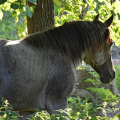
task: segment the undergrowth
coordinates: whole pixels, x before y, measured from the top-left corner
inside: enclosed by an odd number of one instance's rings
[[[118,91],[117,91],[120,95],[120,66],[115,65],[116,74],[115,81],[116,86]]]

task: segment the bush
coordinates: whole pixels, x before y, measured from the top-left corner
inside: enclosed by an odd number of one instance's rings
[[[30,120],[52,120],[50,119],[57,120],[119,120],[120,116],[120,114],[117,114],[115,117],[114,115],[114,119],[112,118],[108,118],[106,114],[107,111],[111,111],[108,109],[106,109],[106,107],[108,103],[103,101],[101,105],[95,105],[95,103],[91,101],[92,102],[88,101],[91,99],[86,99],[84,100],[78,97],[77,98],[73,97],[69,97],[68,102],[69,102],[68,109],[63,110],[59,110],[59,114],[54,115],[54,113],[51,117],[47,112],[48,111],[45,111],[37,110],[37,108],[35,113],[28,116],[27,119]],[[17,117],[19,117],[18,113],[12,111],[13,109],[10,104],[9,104],[7,100],[2,100],[3,102],[1,107],[0,108],[0,109],[4,110],[3,109],[6,111],[1,111],[0,113],[1,117],[0,120],[19,120],[19,118]],[[98,116],[97,113],[99,112],[99,108],[102,112],[102,116]]]
[[[116,92],[120,93],[120,66],[115,65],[116,76],[115,79],[115,83],[118,91]]]
[[[5,101],[2,97],[2,105],[0,105],[0,110],[4,110],[5,111],[0,111],[0,116],[1,116],[0,120],[20,120],[18,118],[19,116],[17,112],[14,112],[12,107],[6,99]]]

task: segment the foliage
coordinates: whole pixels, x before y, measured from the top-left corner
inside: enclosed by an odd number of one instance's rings
[[[97,105],[96,107],[94,103],[95,102],[89,101],[91,99],[82,100],[81,98],[77,97],[78,98],[72,97],[71,96],[68,100],[69,104],[69,108],[64,110],[58,110],[59,114],[54,114],[51,116],[49,115],[47,111],[44,111],[36,109],[36,112],[32,114],[27,117],[28,120],[49,120],[53,119],[54,120],[88,120],[86,119],[91,120],[119,120],[120,116],[120,114],[115,115],[114,118],[108,118],[106,114],[108,110],[109,112],[110,110],[106,108],[107,104],[108,104],[107,102],[103,102],[101,106]],[[19,116],[16,112],[10,111],[13,110],[13,109],[7,101],[6,99],[4,103],[4,100],[3,103],[1,107],[0,108],[1,109],[5,108],[5,111],[0,112],[1,117],[0,120],[13,120],[11,119],[19,120]],[[100,116],[97,114],[101,111],[100,110],[102,111],[102,115]]]
[[[101,99],[104,101],[113,101],[117,100],[116,96],[114,95],[113,94],[110,90],[103,88],[104,87],[99,88],[99,86],[101,82],[100,83],[98,72],[97,74],[94,70],[93,72],[88,72],[91,74],[92,74],[95,79],[88,78],[88,79],[84,81],[86,82],[91,82],[92,83],[94,87],[90,87],[86,89],[89,90],[93,92],[94,93],[95,93],[97,99],[103,98]],[[112,84],[110,83],[109,83],[110,85]]]
[[[30,17],[32,17],[33,13],[34,13],[35,4],[37,0],[27,0],[30,2],[34,4],[33,6],[30,6],[26,5],[26,0],[2,0],[2,2],[0,2],[1,8],[0,7],[1,10],[0,11],[2,14],[3,10],[13,12],[11,13],[15,16],[13,17],[16,17],[16,22],[18,19],[18,15],[24,12]]]
[[[22,17],[18,20],[20,21],[16,23],[15,20],[15,18],[12,18],[12,16],[11,12],[7,11],[8,12],[3,11],[3,13],[5,13],[2,21],[0,21],[1,28],[0,31],[0,38],[4,39],[8,39],[12,40],[19,39],[17,31],[19,29],[18,33],[19,31],[19,35],[22,35],[20,33],[24,34],[25,31],[23,30],[27,28],[23,28],[24,24],[19,25],[21,24],[19,23],[24,23],[24,19],[23,21]]]
[[[17,112],[14,112],[12,107],[6,99],[5,101],[2,97],[2,105],[0,105],[0,110],[4,110],[5,111],[0,111],[0,116],[3,118],[0,118],[0,120],[9,120],[13,119],[16,120],[20,120],[18,118],[19,116]]]
[[[100,20],[104,22],[112,13],[114,15],[114,19],[113,23],[110,28],[111,28],[111,35],[117,46],[118,45],[120,44],[120,28],[119,30],[120,22],[120,15],[119,11],[120,5],[120,1],[118,0],[115,1],[111,0],[106,1],[102,0],[54,0],[55,16],[55,25],[58,26],[62,24],[67,21],[72,20],[90,20],[90,21],[94,19],[95,15],[100,14]],[[11,12],[11,16],[15,18],[15,22],[17,22],[21,23],[18,29],[18,25],[16,25],[16,27],[18,31],[19,38],[26,36],[27,32],[26,25],[27,21],[26,20],[26,15],[30,16],[31,18],[34,13],[34,9],[36,5],[36,1],[38,0],[27,0],[32,3],[33,3],[33,6],[30,6],[26,5],[26,0],[1,0],[0,3],[0,19],[2,20],[4,12],[5,11],[9,11]],[[16,35],[15,38],[12,37],[8,38],[8,37],[5,39],[16,39]],[[23,19],[23,22],[19,22],[21,18]],[[4,30],[9,31],[11,31],[5,28],[4,29]],[[2,37],[4,38],[7,35],[1,36]],[[111,1],[115,2],[111,4]],[[13,24],[9,25],[12,26],[12,25]],[[1,29],[0,31],[1,33]]]
[[[26,36],[27,32],[27,28],[26,23],[27,23],[26,19],[26,15],[30,17],[32,17],[32,16],[34,12],[35,4],[37,0],[27,0],[32,3],[33,3],[33,6],[30,6],[26,5],[26,0],[2,0],[2,1],[0,0],[0,20],[1,20],[0,22],[3,27],[1,31],[0,29],[0,37],[2,37],[4,39],[11,39],[15,40],[13,39],[24,38],[22,37]],[[7,20],[8,21],[4,20],[6,16]],[[9,11],[10,12],[5,12],[5,11]],[[16,19],[12,19],[12,17],[14,18]],[[13,32],[8,32],[11,31]],[[18,31],[17,33],[15,32]],[[9,24],[7,23],[9,22]],[[4,31],[4,35],[3,33]],[[10,37],[9,35],[10,33]],[[17,35],[18,33],[18,37]],[[8,16],[9,14],[9,17]],[[8,20],[9,18],[9,21]]]
[[[30,119],[35,120],[50,120],[50,116],[47,111],[44,111],[36,109],[37,112],[35,112],[27,117],[28,120],[32,120]]]
[[[98,88],[100,84],[101,83],[99,79],[99,75],[94,71],[92,69],[92,73],[91,71],[88,73],[92,74],[92,75],[94,78],[95,79],[89,78],[83,82],[91,82],[94,86],[94,87]],[[88,67],[87,66],[87,68],[88,68]]]
[[[116,75],[115,79],[115,83],[118,91],[116,92],[120,93],[120,66],[115,66]]]
[[[109,91],[109,90],[102,87],[103,88],[99,88],[89,87],[88,90],[90,90],[95,93],[97,94],[98,98],[101,98],[105,101],[114,101],[116,98],[116,96],[112,94],[113,93]]]
[[[111,5],[111,1],[99,0],[82,0],[84,1],[76,0],[63,0],[57,1],[59,0],[54,0],[55,2],[55,9],[57,6],[58,12],[56,12],[55,21],[56,26],[58,26],[62,24],[67,21],[72,20],[83,20],[92,21],[94,19],[95,15],[100,14],[100,19],[103,23],[112,13],[114,15],[114,19],[113,23],[110,28],[111,28],[111,36],[117,45],[119,45],[120,43],[120,28],[119,30],[120,22],[120,15],[119,11],[120,5],[120,1],[118,0]]]

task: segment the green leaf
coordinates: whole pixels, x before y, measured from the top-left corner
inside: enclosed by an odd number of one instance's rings
[[[114,116],[120,118],[120,113],[119,113]]]
[[[0,107],[0,110],[5,109],[5,107]]]
[[[65,6],[65,10],[66,10],[70,11],[71,9],[70,10],[69,5],[66,4]]]
[[[0,112],[0,116],[5,114],[4,113],[4,112]]]
[[[11,107],[8,107],[8,109],[13,110],[15,110]]]
[[[68,103],[69,102],[73,103],[74,101],[75,100],[71,97],[69,97],[68,99]]]
[[[0,120],[7,120],[5,119],[7,118],[4,117],[0,118]]]
[[[6,2],[8,0],[0,0],[0,4],[2,4]]]
[[[15,11],[12,12],[12,17],[16,17],[17,16],[17,12]]]
[[[3,14],[2,10],[1,12],[0,10],[0,20],[2,20]]]
[[[20,5],[19,8],[19,9],[23,9],[24,5]]]
[[[34,10],[35,6],[28,7],[30,6],[26,5],[26,14],[31,18],[34,12]]]
[[[30,2],[34,4],[38,1],[36,0],[27,0]]]
[[[11,8],[13,8],[15,10],[19,8],[19,4],[14,2],[14,3],[11,4]]]
[[[10,116],[10,119],[18,119],[18,117],[16,116]]]
[[[11,111],[12,116],[18,116],[18,113],[16,112]]]

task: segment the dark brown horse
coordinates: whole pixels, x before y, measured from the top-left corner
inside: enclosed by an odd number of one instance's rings
[[[3,40],[0,41],[0,99],[3,97],[8,100],[11,105],[13,105],[14,110],[18,111],[21,113],[26,113],[33,112],[37,108],[43,110],[47,110],[51,114],[56,113],[54,110],[62,109],[67,108],[67,99],[73,89],[76,79],[76,75],[75,71],[77,66],[84,60],[85,62],[89,64],[97,71],[100,76],[100,80],[104,83],[108,83],[112,81],[115,76],[115,72],[112,64],[111,53],[111,47],[113,43],[110,37],[110,33],[108,28],[114,19],[112,15],[108,20],[103,23],[98,20],[98,14],[93,21],[78,21],[68,22],[59,27],[56,27],[47,31],[42,32],[38,32],[28,36],[25,39],[13,41]]]

